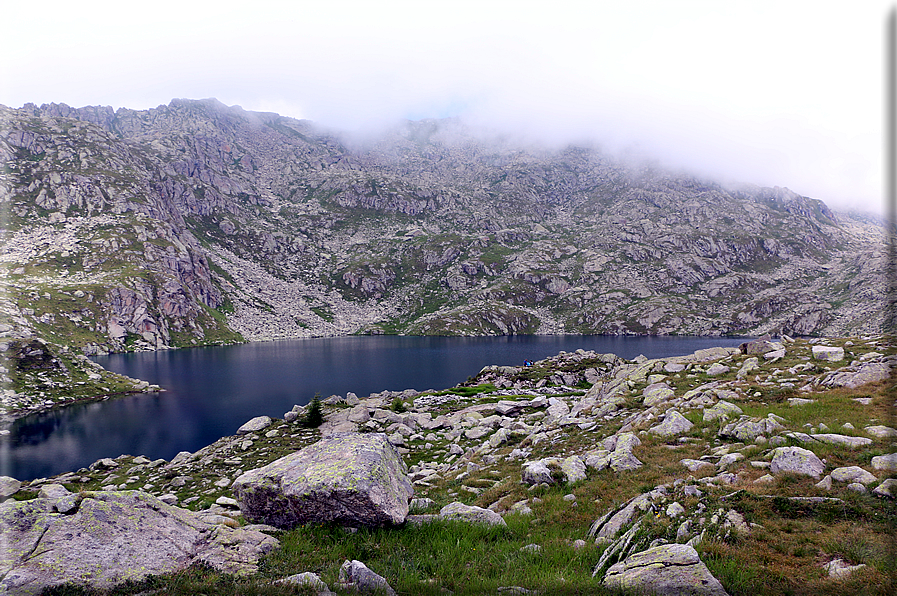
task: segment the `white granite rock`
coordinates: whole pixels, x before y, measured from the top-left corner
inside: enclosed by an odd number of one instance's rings
[[[611,566],[604,576],[603,583],[606,587],[650,593],[667,596],[728,596],[721,583],[712,575],[691,546],[679,544],[668,544],[651,548],[633,555]]]
[[[779,447],[774,450],[770,470],[772,474],[791,473],[811,476],[817,478],[821,476],[825,468],[824,464],[813,452],[803,448],[797,447]]]
[[[689,431],[695,425],[676,410],[667,410],[664,421],[657,425],[649,429],[649,432],[661,436],[675,436]]]
[[[254,418],[253,418],[242,425],[236,432],[237,435],[241,435],[259,431],[271,425],[273,421],[269,416],[259,416]]]
[[[812,355],[814,359],[832,362],[843,360],[844,356],[844,352],[843,348],[826,346],[814,345],[812,348]]]
[[[858,466],[850,466],[846,467],[841,467],[834,469],[831,473],[832,480],[839,482],[857,482],[866,485],[876,481],[877,479],[874,475]]]
[[[882,471],[897,471],[897,453],[887,454],[873,457],[871,461],[872,466],[875,470]]]

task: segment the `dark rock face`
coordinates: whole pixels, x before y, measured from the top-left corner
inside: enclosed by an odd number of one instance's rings
[[[17,369],[22,370],[44,370],[59,369],[64,365],[56,358],[52,354],[44,343],[38,340],[32,340],[30,341],[13,341],[8,344],[4,355],[12,361]]]
[[[250,520],[283,528],[290,528],[301,524],[334,522],[350,526],[378,526],[404,523],[413,491],[403,462],[384,434],[345,433],[327,437],[308,447],[259,469],[247,472],[237,478],[232,488],[244,516]]]
[[[0,592],[19,595],[39,594],[46,587],[69,583],[104,589],[127,580],[139,580],[151,574],[173,573],[200,561],[229,573],[252,573],[256,571],[258,558],[279,545],[278,541],[257,531],[209,525],[190,511],[166,505],[154,497],[139,491],[68,493],[60,485],[54,494],[27,501],[6,501],[0,505],[0,539],[4,549]]]

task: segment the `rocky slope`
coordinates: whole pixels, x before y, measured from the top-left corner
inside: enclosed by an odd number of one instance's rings
[[[473,133],[452,120],[408,122],[377,138],[359,141],[277,114],[248,112],[210,100],[178,100],[147,111],[93,107],[74,109],[62,104],[0,109],[0,203],[3,211],[1,332],[12,338],[38,337],[93,353],[263,339],[363,333],[458,334],[572,333],[729,334],[836,334],[874,332],[882,328],[886,263],[882,226],[863,218],[833,213],[823,203],[781,188],[728,188],[692,177],[616,160],[589,146],[551,150]]]
[[[585,594],[605,593],[600,586],[658,589],[679,568],[678,582],[700,576],[692,594],[890,594],[894,587],[892,540],[897,517],[893,504],[897,491],[897,433],[890,418],[895,402],[888,374],[897,357],[885,337],[797,341],[784,337],[781,341],[759,340],[739,349],[713,348],[686,355],[652,360],[583,351],[559,354],[525,367],[487,367],[465,385],[442,391],[385,392],[360,398],[352,394],[325,399],[326,423],[319,429],[304,429],[302,405],[284,414],[283,420],[260,417],[197,453],[182,452],[169,462],[127,455],[100,460],[88,468],[26,483],[0,478],[0,493],[19,502],[0,505],[0,512],[25,509],[69,510],[75,500],[136,498],[164,509],[155,499],[196,511],[193,523],[236,528],[245,523],[232,492],[236,478],[331,435],[346,432],[383,432],[403,457],[416,495],[405,527],[376,531],[304,526],[277,534],[283,549],[268,556],[253,580],[234,592],[275,594],[276,580],[304,571],[317,573],[331,586],[343,581],[342,558],[361,558],[400,594],[525,592]],[[472,535],[459,529],[465,548],[446,547],[448,570],[422,563],[444,557],[429,541],[440,539],[439,531],[420,528],[446,518],[498,524],[502,529]],[[193,593],[181,574],[168,581],[133,585],[121,593],[145,593],[147,588]],[[274,531],[268,526],[242,526],[253,531]],[[67,581],[91,583],[73,572]]]

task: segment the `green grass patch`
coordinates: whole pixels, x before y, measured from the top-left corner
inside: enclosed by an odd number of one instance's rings
[[[466,386],[453,388],[438,392],[433,395],[439,396],[452,394],[467,398],[469,398],[481,393],[492,393],[498,389],[492,383],[487,383],[474,386]]]
[[[495,592],[498,587],[515,585],[532,589],[550,589],[552,593],[596,593],[597,582],[590,577],[600,552],[595,548],[577,551],[567,544],[549,539],[541,554],[536,555],[520,550],[525,544],[533,543],[535,526],[528,517],[509,515],[507,528],[485,526],[460,522],[439,521],[416,527],[408,526],[396,529],[359,529],[355,533],[333,526],[307,526],[283,533],[280,537],[284,547],[265,560],[262,573],[273,577],[296,573],[296,561],[302,561],[304,570],[317,572],[330,586],[335,582],[339,567],[344,560],[357,559],[385,578],[399,594],[440,594],[445,588],[457,594],[479,594]]]
[[[334,321],[334,316],[332,311],[328,305],[323,305],[319,306],[313,306],[309,308],[319,317],[325,321],[330,323]]]

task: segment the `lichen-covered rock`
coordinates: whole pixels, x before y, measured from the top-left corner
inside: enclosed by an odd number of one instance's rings
[[[368,407],[363,404],[357,404],[347,413],[347,420],[354,423],[362,424],[368,422],[371,418]]]
[[[875,470],[884,471],[897,471],[897,453],[887,454],[873,457],[871,461],[872,466]]]
[[[743,411],[736,405],[721,399],[719,402],[710,408],[705,409],[703,413],[703,421],[707,422],[722,418],[724,420],[734,416],[739,416],[743,414]]]
[[[579,456],[573,455],[566,458],[562,461],[560,466],[565,478],[566,482],[571,483],[578,482],[586,478],[586,465]]]
[[[488,439],[490,447],[496,448],[508,442],[510,436],[510,432],[505,428],[500,428]]]
[[[615,471],[630,471],[640,468],[643,464],[631,451],[625,450],[616,450],[610,455],[609,467]]]
[[[770,336],[765,336],[748,342],[742,343],[739,347],[740,351],[744,354],[750,355],[755,354],[762,354],[779,349],[784,346],[777,342],[773,342]]]
[[[633,448],[642,445],[640,440],[633,432],[626,432],[615,435],[615,438],[612,449],[616,452],[623,451],[627,451],[631,452]]]
[[[631,499],[621,507],[612,509],[605,514],[591,525],[588,533],[589,537],[595,537],[597,543],[603,543],[611,540],[641,512],[655,509],[653,502],[663,496],[655,490],[637,496]]]
[[[0,502],[14,495],[21,487],[22,483],[18,480],[8,476],[0,476]]]
[[[716,376],[730,372],[730,367],[724,365],[720,363],[715,363],[709,367],[705,373],[709,376]]]
[[[771,474],[791,473],[811,476],[817,478],[821,476],[825,468],[824,464],[813,452],[803,448],[797,447],[779,447],[774,450],[770,468]]]
[[[549,406],[546,411],[546,417],[554,419],[559,419],[569,414],[570,410],[569,406],[562,400],[558,398],[553,397],[549,399]]]
[[[170,506],[141,491],[83,492],[73,508],[64,514],[54,511],[54,499],[39,498],[26,501],[8,501],[0,505],[0,542],[3,546],[0,592],[19,595],[39,594],[46,587],[69,583],[104,589],[127,580],[139,580],[151,574],[173,573],[200,562],[229,573],[255,573],[258,558],[278,546],[277,540],[258,531],[209,525],[190,511]],[[54,498],[61,499],[66,495],[56,494]]]
[[[871,426],[864,427],[865,432],[870,435],[877,438],[892,438],[897,437],[897,429],[882,425],[875,425]]]
[[[714,469],[714,464],[708,461],[687,458],[680,460],[680,463],[686,467],[690,472],[695,472],[703,468]]]
[[[669,544],[651,548],[633,555],[610,567],[604,577],[603,582],[606,587],[643,592],[666,596],[728,596],[721,583],[712,575],[691,546],[680,544]]]
[[[501,416],[515,417],[521,413],[524,408],[528,406],[528,402],[522,401],[515,401],[501,400],[496,404],[495,409],[496,413]]]
[[[605,441],[605,447],[614,451],[610,454],[609,465],[614,471],[628,471],[636,469],[644,465],[632,452],[633,447],[640,446],[641,442],[635,434],[630,432],[625,432],[614,436]]]
[[[711,347],[697,350],[691,355],[679,357],[679,362],[688,362],[701,363],[719,360],[733,355],[739,352],[739,348],[725,347]]]
[[[871,492],[876,496],[883,498],[893,498],[897,497],[897,479],[889,478],[884,481]]]
[[[586,452],[584,462],[587,467],[593,468],[599,471],[608,467],[610,462],[611,452],[603,449]]]
[[[329,588],[325,582],[323,582],[317,574],[310,572],[306,572],[297,574],[272,582],[275,584],[289,584],[301,589],[312,590],[319,596],[337,596]]]
[[[727,424],[720,429],[717,436],[721,438],[732,438],[747,443],[754,442],[759,436],[781,431],[786,429],[776,419],[769,417],[764,419],[742,416],[736,421]]]
[[[675,518],[681,515],[686,512],[685,508],[677,502],[673,502],[666,508],[665,512],[667,516],[671,518]]]
[[[865,437],[859,437],[830,433],[823,433],[819,434],[810,434],[811,438],[821,442],[826,443],[846,446],[850,448],[857,448],[867,446],[872,444],[872,440]]]
[[[648,385],[643,391],[643,405],[649,407],[657,404],[671,397],[675,394],[674,390],[665,383],[661,382]]]
[[[306,523],[334,522],[352,526],[378,526],[404,523],[413,490],[405,465],[383,433],[347,433],[333,435],[261,468],[247,472],[236,479],[233,490],[244,516],[251,521],[286,528]]]
[[[550,470],[544,462],[540,461],[530,462],[524,465],[522,473],[522,482],[529,485],[534,485],[544,483],[551,484],[555,482]]]
[[[428,509],[436,504],[436,502],[429,498],[423,497],[425,498],[413,498],[410,503],[409,508],[412,511],[424,511]]]
[[[857,482],[866,485],[876,481],[877,479],[874,475],[858,466],[849,466],[847,467],[841,467],[834,469],[831,473],[831,477],[834,481],[843,482]]]
[[[464,431],[464,436],[469,439],[476,440],[484,437],[492,432],[491,428],[487,426],[475,426]]]
[[[479,524],[505,526],[507,525],[503,518],[497,513],[493,511],[475,506],[469,506],[459,502],[453,502],[441,509],[439,515],[440,519],[466,521]]]
[[[826,346],[814,345],[812,348],[812,355],[814,359],[826,361],[835,362],[842,360],[844,357],[844,352],[843,348]]]
[[[752,357],[745,360],[736,375],[737,378],[741,379],[746,377],[748,373],[759,368],[759,361],[757,357]]]
[[[822,382],[823,385],[833,387],[845,387],[851,389],[855,389],[869,383],[878,382],[890,378],[890,370],[888,365],[884,363],[874,362],[864,364],[853,370],[849,368],[835,371],[824,378]]]
[[[338,583],[341,588],[361,593],[370,593],[379,594],[383,596],[396,596],[395,592],[389,585],[386,579],[372,571],[362,562],[355,560],[348,560],[343,563],[340,569],[338,577]]]
[[[680,413],[674,410],[667,410],[664,421],[657,425],[649,429],[649,432],[661,436],[672,436],[688,432],[694,425]]]
[[[744,455],[740,453],[731,453],[722,456],[718,462],[717,467],[722,470],[730,466],[735,463],[744,459]]]
[[[247,434],[259,431],[271,425],[273,421],[269,416],[259,416],[253,418],[242,425],[236,432],[237,435]]]

